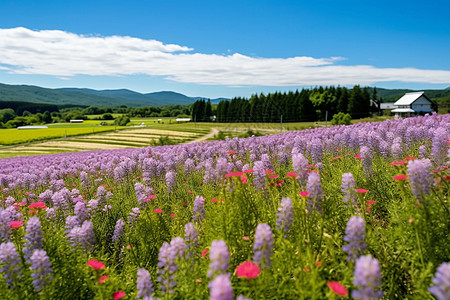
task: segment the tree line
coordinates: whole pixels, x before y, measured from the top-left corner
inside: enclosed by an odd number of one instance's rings
[[[362,88],[358,85],[350,89],[343,87],[317,87],[313,89],[305,89],[281,93],[281,92],[270,93],[266,95],[262,94],[258,94],[252,95],[249,99],[240,97],[235,97],[229,101],[227,100],[220,101],[215,111],[211,111],[210,102],[203,99],[195,102],[192,107],[192,119],[199,122],[204,121],[210,121],[212,114],[216,114],[216,121],[221,122],[265,122],[270,123],[283,121],[284,122],[303,122],[323,120],[331,120],[334,115],[340,112],[347,113],[353,118],[362,118],[370,116],[372,113],[378,111],[378,105],[381,101],[376,94],[376,89],[370,94],[367,88]],[[374,101],[375,105],[371,105],[371,99]]]

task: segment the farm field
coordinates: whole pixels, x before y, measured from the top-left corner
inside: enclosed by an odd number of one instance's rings
[[[422,117],[293,131],[256,137],[140,148],[105,150],[0,159],[0,288],[6,299],[208,299],[337,299],[351,297],[355,299],[448,299],[450,223],[448,156],[449,146],[448,126],[450,115],[433,115]],[[169,129],[165,126],[158,129],[154,126],[102,133],[112,143],[119,143],[121,135],[136,138],[128,143],[139,144],[143,136],[153,136]],[[183,124],[173,124],[181,139],[194,139],[196,134],[205,135],[213,127],[191,124],[181,131]],[[74,138],[73,143],[94,144],[100,142],[93,135]]]
[[[48,154],[106,149],[114,149],[138,147],[142,147],[167,143],[174,144],[189,142],[197,140],[212,140],[217,139],[216,134],[209,136],[205,135],[222,131],[224,135],[231,138],[242,135],[250,131],[260,135],[273,134],[286,131],[313,128],[317,126],[327,126],[326,122],[312,122],[279,124],[273,123],[183,123],[177,124],[174,118],[136,118],[131,120],[130,125],[125,127],[114,126],[112,121],[108,121],[105,126],[100,126],[101,120],[88,120],[83,123],[72,123],[48,124],[49,129],[31,129],[27,130],[9,129],[0,129],[0,157]],[[354,122],[377,120],[384,120],[377,117],[377,119],[355,120]],[[158,124],[158,119],[163,121]],[[202,139],[203,135],[207,138]]]

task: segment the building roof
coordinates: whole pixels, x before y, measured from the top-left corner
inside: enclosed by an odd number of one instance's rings
[[[403,96],[397,101],[396,101],[394,105],[398,106],[401,105],[410,105],[423,95],[427,100],[431,102],[431,100],[425,95],[423,91],[420,92],[415,92],[407,93]]]
[[[409,108],[398,108],[394,109],[390,112],[397,113],[414,113],[415,111],[413,109]]]

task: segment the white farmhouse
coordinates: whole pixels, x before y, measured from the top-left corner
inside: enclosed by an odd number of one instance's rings
[[[407,93],[394,103],[395,109],[391,110],[397,116],[402,116],[421,115],[435,111],[432,108],[433,102],[426,96],[424,92],[410,92],[412,93]]]

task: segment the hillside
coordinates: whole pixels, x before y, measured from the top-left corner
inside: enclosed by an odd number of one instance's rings
[[[82,106],[89,106],[93,105],[97,106],[112,107],[124,105],[131,107],[154,106],[161,106],[177,104],[186,105],[195,101],[193,99],[184,95],[170,91],[166,91],[143,94],[129,90],[124,89],[114,90],[99,90],[73,88],[51,89],[34,86],[24,85],[12,85],[0,84],[0,101],[20,101],[38,103],[55,104],[60,106],[74,104]]]

